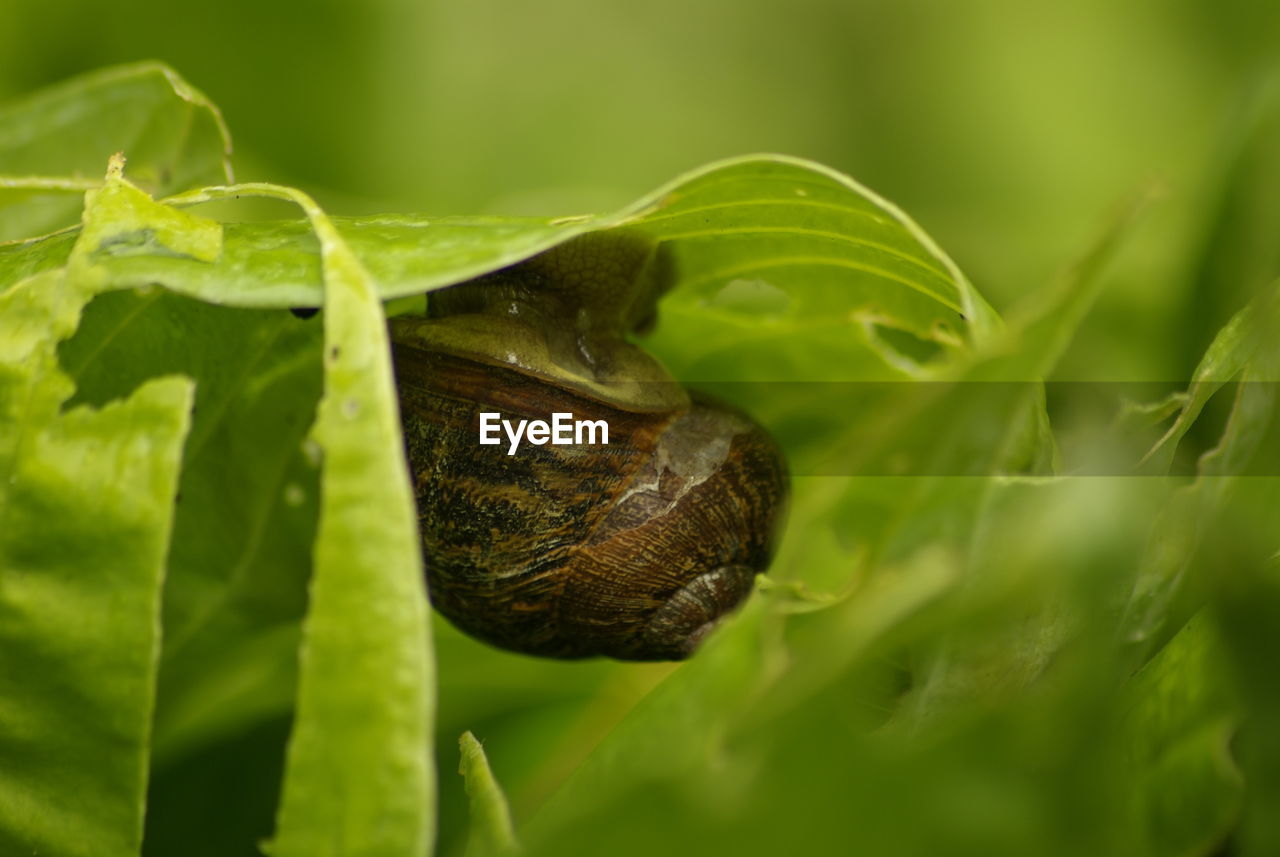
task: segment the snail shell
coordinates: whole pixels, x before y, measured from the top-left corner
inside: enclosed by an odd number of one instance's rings
[[[393,321],[393,345],[407,449],[418,505],[430,596],[436,608],[461,629],[494,645],[524,653],[565,658],[601,655],[627,660],[674,660],[688,657],[712,628],[745,599],[771,558],[787,490],[784,458],[768,434],[742,413],[678,387],[654,360],[599,323],[546,325],[547,301],[528,297],[545,287],[546,272],[564,267],[565,254],[554,253],[462,288],[463,292],[435,305],[436,317]],[[609,424],[608,445],[523,445],[511,456],[506,445],[479,445],[480,413],[497,411],[507,420],[546,420],[558,411]],[[652,262],[648,247],[624,244],[622,249],[643,250],[620,274],[635,283],[636,269]],[[579,285],[561,270],[554,291],[557,302]],[[616,243],[588,248],[585,258],[620,253]],[[636,317],[652,317],[652,295],[636,308]],[[555,342],[567,329],[569,344]]]

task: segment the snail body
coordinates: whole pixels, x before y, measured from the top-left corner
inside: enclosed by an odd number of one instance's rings
[[[655,360],[624,339],[624,332],[651,316],[658,289],[635,288],[636,278],[653,263],[651,246],[613,237],[608,244],[568,245],[504,272],[440,292],[430,317],[393,321],[393,343],[406,444],[418,505],[430,596],[437,609],[464,631],[500,647],[537,655],[572,658],[600,655],[629,660],[676,660],[690,655],[709,630],[744,599],[771,557],[786,492],[785,464],[770,436],[744,414],[680,388]],[[529,444],[517,450],[479,444],[481,413],[551,423],[556,412],[608,425],[608,444]],[[621,262],[611,275],[590,262],[603,254]],[[618,282],[640,297],[628,301]]]

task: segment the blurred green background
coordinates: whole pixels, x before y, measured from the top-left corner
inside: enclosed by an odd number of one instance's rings
[[[1053,277],[1100,231],[1114,205],[1153,185],[1160,194],[1112,270],[1106,292],[1059,369],[1058,379],[1185,381],[1215,332],[1280,265],[1280,144],[1280,4],[1263,0],[1082,0],[1076,3],[922,0],[607,3],[582,0],[440,2],[223,0],[213,3],[0,0],[0,101],[99,66],[148,58],[166,60],[220,106],[234,136],[237,179],[297,184],[335,213],[570,214],[613,209],[696,165],[731,154],[770,150],[812,158],[848,173],[905,209],[926,228],[1001,313]],[[543,800],[603,734],[673,667],[543,662],[499,653],[462,638],[440,622],[442,854],[458,846],[465,817],[461,787],[451,778],[457,733],[470,728],[485,740],[520,819]],[[158,762],[149,817],[181,821],[148,829],[151,854],[230,854],[270,829],[287,714],[213,745]],[[942,744],[924,778],[943,770],[957,779],[932,785],[939,795],[973,800],[954,813],[999,814],[1029,791],[1015,777],[983,794],[965,774],[1000,736],[998,719]],[[781,810],[834,814],[861,805],[860,825],[891,840],[917,787],[909,763],[899,783],[867,783],[838,770],[819,800]],[[1090,741],[1089,697],[1076,695],[1078,736],[1045,736],[1040,744],[1073,759],[1015,758],[1009,768],[1034,782],[1038,764],[1106,772],[1115,747],[1097,746],[1097,765],[1075,751]],[[808,720],[767,748],[775,770],[801,784],[828,752]],[[1049,508],[1029,525],[1080,551],[1084,568],[1109,548],[1105,538],[1081,545],[1071,519]],[[1066,789],[1100,806],[1120,797],[1086,781]],[[1030,722],[1059,703],[1044,693],[1020,702]],[[890,685],[899,678],[888,668],[852,683]],[[664,822],[656,798],[652,814],[635,817],[652,832]],[[762,818],[759,828],[784,837],[791,823]],[[1074,808],[1060,815],[1068,852]],[[1107,816],[1092,805],[1077,809],[1083,819]],[[1126,554],[1106,561],[1130,569],[1137,561]]]

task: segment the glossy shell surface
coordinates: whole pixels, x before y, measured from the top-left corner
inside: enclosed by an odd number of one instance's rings
[[[531,654],[567,658],[601,655],[630,660],[670,660],[688,657],[709,630],[750,593],[755,574],[767,568],[785,503],[787,480],[782,456],[770,437],[742,413],[695,396],[687,406],[663,410],[634,410],[556,385],[513,366],[397,342],[395,356],[407,450],[412,465],[432,603],[459,628],[497,646]],[[570,412],[576,419],[607,420],[611,432],[607,446],[522,444],[513,456],[506,445],[479,445],[479,413],[497,411],[507,419],[550,420],[553,412]]]

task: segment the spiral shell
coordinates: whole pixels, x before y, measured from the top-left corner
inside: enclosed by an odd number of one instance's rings
[[[556,349],[536,335],[523,339],[516,355],[494,344],[517,341],[502,331],[510,318],[465,312],[459,317],[399,320],[393,324],[394,353],[407,449],[418,505],[430,596],[438,610],[465,632],[506,649],[543,656],[577,658],[600,655],[629,660],[674,660],[688,657],[712,628],[748,596],[757,573],[768,567],[788,493],[784,459],[770,436],[742,413],[664,380],[617,388],[561,371],[539,371]],[[480,414],[496,411],[506,418],[550,421],[556,411],[608,423],[608,445],[525,445],[512,455],[506,447],[479,445]],[[626,351],[612,365],[647,366],[651,358]],[[459,348],[458,329],[486,331]]]

